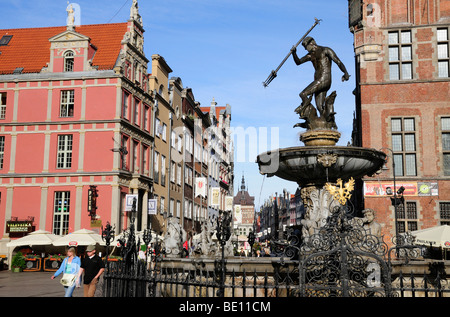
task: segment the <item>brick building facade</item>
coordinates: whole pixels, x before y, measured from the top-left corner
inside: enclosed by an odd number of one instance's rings
[[[353,145],[383,150],[389,157],[380,173],[363,180],[360,199],[362,207],[375,209],[376,219],[382,226],[382,232],[388,240],[396,234],[395,218],[398,224],[397,232],[413,231],[450,223],[450,79],[449,74],[450,0],[371,0],[367,1],[349,0],[349,26],[354,38],[356,78],[356,106],[353,139]],[[403,201],[397,207],[397,214],[386,189],[393,188],[396,181],[396,190],[404,186]]]

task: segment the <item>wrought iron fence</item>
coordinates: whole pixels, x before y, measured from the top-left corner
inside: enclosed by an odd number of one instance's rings
[[[321,230],[304,241],[292,234],[284,241],[276,241],[274,246],[275,258],[232,259],[223,257],[215,259],[166,259],[157,253],[149,261],[136,258],[136,250],[128,250],[129,246],[137,247],[135,242],[127,241],[124,245],[124,261],[108,263],[104,278],[104,296],[109,297],[450,297],[450,292],[444,262],[434,262],[416,261],[420,251],[418,247],[410,244],[404,236],[394,247],[389,249],[382,239],[372,234],[352,219],[344,208],[338,208]],[[134,254],[130,261],[129,254]],[[229,235],[222,235],[228,239]]]
[[[149,268],[145,261],[139,261],[131,268],[126,266],[124,262],[111,263],[104,277],[104,287],[103,295],[107,297],[264,297],[268,298],[275,297],[394,297],[450,297],[447,277],[443,269],[436,271],[431,270],[421,273],[412,272],[393,274],[387,284],[383,283],[377,284],[376,278],[371,277],[372,272],[349,274],[348,285],[344,287],[342,280],[327,273],[328,281],[323,281],[323,272],[315,271],[304,280],[300,272],[297,261],[285,261],[282,265],[277,257],[267,266],[272,266],[272,270],[261,271],[253,270],[232,271],[226,272],[224,281],[221,280],[222,273],[217,269],[198,268],[160,267]],[[190,266],[188,260],[183,260],[184,266]]]

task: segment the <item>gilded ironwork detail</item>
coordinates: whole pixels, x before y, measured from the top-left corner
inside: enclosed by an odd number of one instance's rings
[[[325,187],[331,195],[333,195],[334,199],[338,201],[341,205],[345,205],[347,201],[351,198],[351,192],[353,191],[355,182],[353,178],[351,178],[348,182],[344,183],[343,183],[342,179],[338,179],[337,182],[337,186],[333,185],[329,183],[326,184]]]

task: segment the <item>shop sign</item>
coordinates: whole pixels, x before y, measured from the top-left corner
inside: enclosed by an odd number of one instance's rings
[[[101,228],[102,226],[102,221],[101,219],[97,219],[95,220],[91,220],[91,228]]]
[[[33,231],[32,221],[7,221],[6,226],[6,233],[29,233]]]
[[[438,196],[438,183],[422,182],[418,182],[418,195],[421,196]]]
[[[399,181],[401,182],[396,182],[396,190],[403,186],[405,189],[402,196],[438,196],[438,182],[403,182]],[[394,192],[394,186],[393,182],[389,182],[381,181],[379,182],[371,181],[369,182],[364,182],[364,196],[369,197],[374,197],[387,196],[386,192],[386,188],[390,187]]]

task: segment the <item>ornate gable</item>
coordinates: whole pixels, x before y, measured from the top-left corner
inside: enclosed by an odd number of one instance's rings
[[[90,43],[91,39],[89,37],[69,29],[50,38],[49,41],[51,43],[50,50],[50,63],[45,71],[50,72],[67,72],[67,55],[72,59],[73,67],[72,71],[90,71],[95,69],[92,66],[92,60],[97,48]]]

